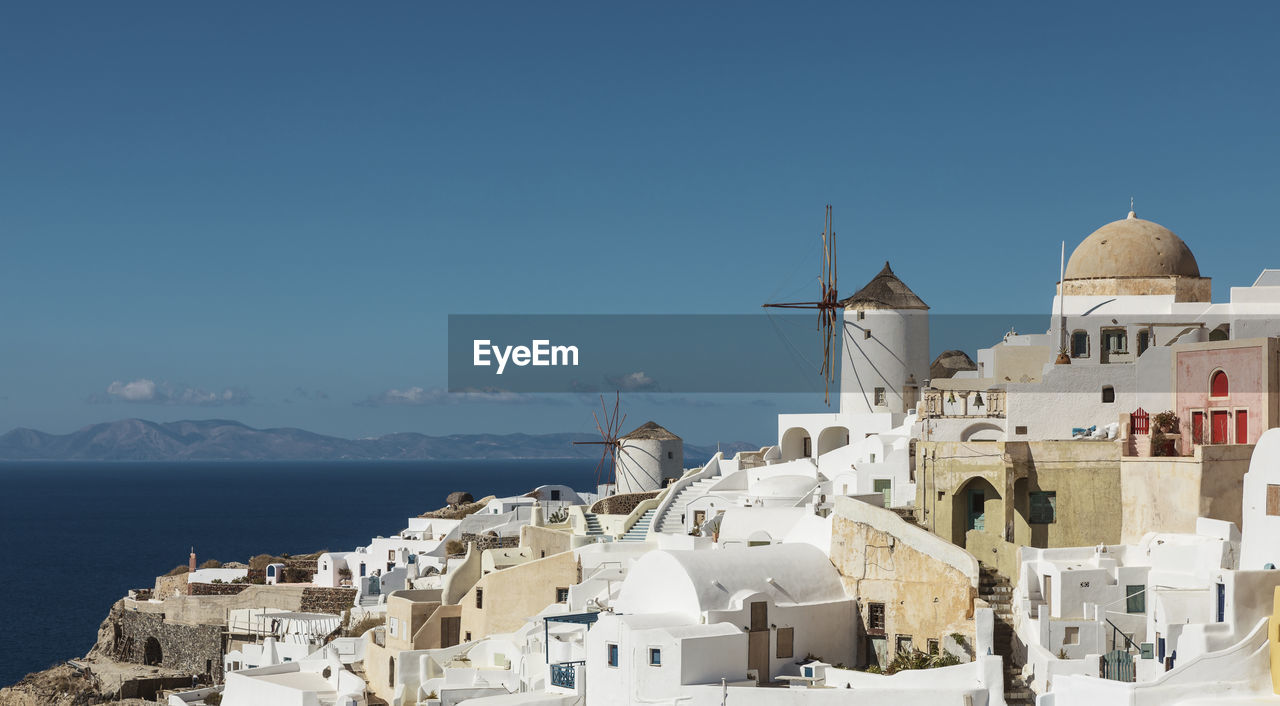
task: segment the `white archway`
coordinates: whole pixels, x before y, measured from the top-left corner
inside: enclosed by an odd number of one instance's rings
[[[820,456],[828,452],[848,445],[850,440],[850,432],[848,428],[843,426],[833,426],[822,430],[819,434],[817,442],[817,451],[816,456]]]
[[[782,461],[790,461],[810,456],[812,452],[812,441],[808,431],[801,427],[793,427],[784,432],[781,441],[781,449]]]

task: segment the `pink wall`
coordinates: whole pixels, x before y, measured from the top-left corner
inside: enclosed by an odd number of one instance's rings
[[[1242,409],[1248,410],[1247,443],[1256,443],[1262,432],[1276,423],[1270,418],[1268,392],[1273,383],[1269,378],[1267,362],[1267,348],[1264,344],[1175,351],[1175,386],[1176,412],[1182,425],[1182,452],[1189,455],[1193,449],[1191,434],[1192,413],[1197,410],[1205,411],[1203,441],[1209,443],[1212,432],[1211,411],[1216,410],[1230,410],[1227,443],[1236,443],[1235,412]],[[1220,368],[1228,375],[1230,389],[1227,398],[1210,397],[1210,381],[1212,373]]]

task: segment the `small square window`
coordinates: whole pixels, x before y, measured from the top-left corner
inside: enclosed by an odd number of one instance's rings
[[[1028,432],[1028,427],[1024,425],[1015,425],[1015,435],[1026,435]]]
[[[566,603],[569,598],[569,589],[566,587],[558,587],[556,590],[556,603]]]
[[[1037,491],[1030,493],[1029,504],[1029,522],[1033,524],[1050,524],[1056,522],[1056,491]]]
[[[872,333],[870,329],[864,329],[864,339],[871,339],[872,335]]]
[[[887,400],[886,389],[882,387],[876,387],[874,390],[874,402],[875,406],[887,406]]]
[[[900,635],[902,634],[896,636],[895,643],[895,654],[911,654],[914,650],[913,639],[911,635]]]
[[[618,649],[618,645],[614,643],[607,643],[607,663],[609,667],[618,667],[619,660]]]
[[[661,650],[658,648],[649,648],[649,666],[661,666]]]
[[[469,631],[467,631],[464,636],[464,641],[469,643],[472,639],[472,633]]]
[[[872,602],[868,604],[867,630],[870,632],[877,632],[882,634],[885,629],[885,607],[884,603]]]
[[[935,639],[927,639],[927,648],[928,654],[933,655],[939,654],[940,650],[940,645],[939,640]]]
[[[1063,645],[1079,645],[1079,627],[1072,627],[1066,627],[1064,630],[1064,634]]]
[[[668,451],[667,454],[667,458],[669,459],[673,459],[674,457],[674,455],[672,451]]]
[[[865,318],[865,311],[861,310],[857,310],[857,319],[860,320],[864,320]]]
[[[479,588],[476,588],[475,593],[475,608],[479,609],[483,609],[483,589]]]

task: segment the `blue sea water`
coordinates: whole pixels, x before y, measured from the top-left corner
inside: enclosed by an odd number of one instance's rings
[[[498,460],[490,461],[372,462],[0,463],[0,556],[5,575],[0,581],[0,610],[7,639],[0,641],[0,686],[8,685],[28,674],[86,653],[111,605],[131,588],[151,587],[155,576],[185,563],[192,545],[200,560],[245,561],[253,555],[353,549],[377,535],[390,536],[404,528],[406,518],[443,506],[447,493],[460,489],[476,496],[521,494],[543,483],[562,483],[584,491],[595,487],[594,460]]]

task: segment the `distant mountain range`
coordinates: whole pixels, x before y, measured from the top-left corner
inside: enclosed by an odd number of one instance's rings
[[[92,425],[61,436],[20,427],[0,436],[0,460],[168,461],[223,460],[263,461],[276,460],[434,460],[544,458],[597,458],[601,450],[595,446],[575,446],[570,442],[598,440],[598,435],[568,433],[544,434],[466,434],[435,436],[413,433],[394,433],[375,438],[351,439],[322,435],[295,428],[256,429],[231,420],[195,420],[160,423],[139,419],[128,419]],[[685,466],[704,462],[715,453],[716,447],[684,444]],[[756,450],[758,445],[736,442],[720,445],[727,457],[741,450]]]

